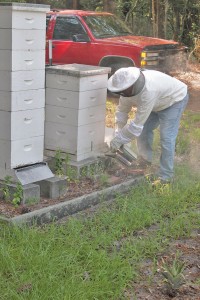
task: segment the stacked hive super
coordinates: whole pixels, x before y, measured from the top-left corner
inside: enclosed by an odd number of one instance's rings
[[[70,64],[68,65],[54,66],[46,68],[46,108],[45,131],[45,149],[50,150],[60,150],[69,153],[72,161],[80,161],[91,157],[104,146],[106,106],[107,86],[108,75],[110,68],[99,67],[77,64]],[[51,155],[49,150],[47,155]]]
[[[44,131],[45,80],[45,41],[46,19],[46,12],[49,11],[49,6],[43,5],[12,3],[0,3],[0,101],[0,176],[1,178],[7,175],[12,174],[11,170],[18,167],[32,164],[43,161]]]

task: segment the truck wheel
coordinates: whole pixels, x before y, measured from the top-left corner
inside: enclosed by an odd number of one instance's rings
[[[134,61],[129,58],[125,57],[113,56],[106,56],[108,57],[104,57],[100,62],[99,65],[103,67],[110,67],[111,69],[111,74],[110,72],[109,76],[113,75],[116,71],[117,70],[123,67],[131,67],[135,66],[135,65]]]
[[[122,63],[116,63],[109,66],[110,68],[111,66],[111,72],[110,76],[114,74],[118,69],[123,68],[129,67],[133,67],[136,66],[132,63],[128,62],[124,62]]]

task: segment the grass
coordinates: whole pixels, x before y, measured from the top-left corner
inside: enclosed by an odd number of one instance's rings
[[[118,196],[116,200],[108,205],[103,202],[95,213],[87,215],[83,214],[78,218],[69,217],[65,224],[52,224],[42,227],[22,228],[8,227],[2,224],[0,234],[0,300],[6,300],[109,300],[120,300],[127,299],[124,292],[127,288],[132,288],[132,282],[139,280],[139,271],[141,263],[148,258],[155,263],[159,254],[165,250],[172,239],[189,237],[194,229],[199,228],[200,224],[199,211],[195,208],[199,205],[200,193],[200,176],[191,169],[186,161],[176,167],[176,177],[173,186],[158,187],[154,189],[147,181],[135,187],[127,196]],[[177,147],[182,155],[187,155],[193,142],[198,143],[199,136],[192,129],[191,118],[195,128],[199,120],[197,116],[186,114],[182,120]],[[188,144],[182,142],[189,137],[193,137]]]
[[[53,224],[40,228],[16,228],[2,227],[0,235],[0,273],[1,279],[0,284],[1,294],[0,299],[24,299],[28,300],[51,299],[79,299],[83,300],[90,299],[125,299],[123,295],[125,288],[129,286],[130,282],[137,279],[140,263],[147,258],[153,260],[167,245],[170,239],[191,235],[192,230],[200,225],[195,208],[199,200],[200,192],[198,180],[190,175],[184,167],[178,167],[179,179],[172,189],[164,190],[160,188],[154,190],[147,182],[133,189],[128,196],[119,197],[110,205],[102,204],[97,213],[87,218],[78,218],[70,217],[64,225]],[[150,227],[156,224],[154,231]]]

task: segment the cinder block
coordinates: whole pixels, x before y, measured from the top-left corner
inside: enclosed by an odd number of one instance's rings
[[[67,191],[67,177],[63,176],[59,177],[60,176],[55,176],[55,177],[48,179],[40,181],[38,183],[40,186],[41,196],[53,199],[54,198],[58,198],[65,195]]]
[[[38,203],[40,200],[40,186],[37,184],[28,184],[23,186],[23,196],[22,203],[25,204],[29,204]]]
[[[40,186],[36,184],[28,184],[22,186],[23,191],[22,192],[22,204],[29,204],[38,203],[40,200]],[[2,197],[4,196],[3,193],[3,189],[7,188],[8,190],[8,195],[7,195],[11,202],[15,196],[15,195],[17,192],[17,184],[9,183],[11,184],[9,184],[2,181],[0,183],[1,193],[0,193]]]

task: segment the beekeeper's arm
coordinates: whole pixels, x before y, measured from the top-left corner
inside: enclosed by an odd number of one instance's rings
[[[126,124],[127,124],[129,112],[131,111],[133,104],[131,100],[131,98],[124,97],[120,96],[119,100],[119,104],[117,107],[115,115],[115,134],[117,135]]]
[[[133,120],[131,120],[130,124],[126,124],[116,135],[116,137],[111,141],[110,146],[113,152],[117,150],[124,144],[126,144],[132,141],[133,139],[139,137],[143,129],[145,123],[153,109],[155,101],[155,95],[153,94],[152,93],[151,97],[142,97],[138,103],[137,110],[135,116]]]

